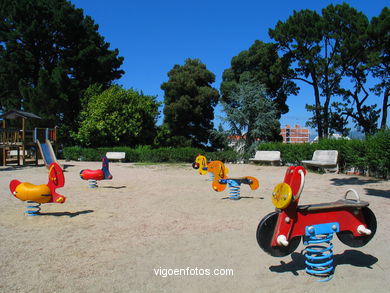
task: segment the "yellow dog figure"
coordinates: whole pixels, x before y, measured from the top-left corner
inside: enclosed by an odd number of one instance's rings
[[[240,199],[240,184],[248,184],[251,190],[255,190],[259,188],[259,181],[255,177],[249,176],[242,177],[238,178],[231,178],[227,177],[228,169],[223,162],[219,161],[213,161],[208,164],[208,170],[214,174],[214,178],[212,183],[212,187],[216,192],[220,192],[225,190],[226,186],[229,186],[230,192],[230,199],[236,200]]]
[[[208,165],[206,157],[200,154],[196,157],[194,164],[193,162],[192,166],[194,169],[198,169],[199,174],[201,175],[205,175],[208,171]]]

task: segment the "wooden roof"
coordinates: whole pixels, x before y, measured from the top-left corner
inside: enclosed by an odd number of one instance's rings
[[[8,119],[25,118],[29,118],[40,119],[42,118],[32,113],[22,111],[18,110],[11,110],[7,112],[1,115],[0,114],[0,119]]]

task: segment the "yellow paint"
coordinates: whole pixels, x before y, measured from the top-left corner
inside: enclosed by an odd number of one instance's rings
[[[284,209],[288,207],[291,202],[292,198],[292,191],[290,185],[286,183],[280,183],[275,186],[272,196],[272,201],[275,207],[279,209]]]
[[[64,197],[60,197],[55,201],[58,203],[63,203],[64,201]]]
[[[201,175],[205,175],[208,172],[207,167],[207,161],[206,157],[202,155],[198,155],[195,160],[196,163],[199,164],[199,168],[198,171]]]
[[[51,192],[49,188],[46,184],[39,185],[35,185],[27,182],[23,182],[16,187],[14,196],[23,201],[27,201],[28,200],[33,201],[39,203],[46,203],[50,201],[51,197]]]

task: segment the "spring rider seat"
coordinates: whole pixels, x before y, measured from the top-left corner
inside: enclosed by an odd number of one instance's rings
[[[250,186],[251,190],[256,190],[259,186],[259,182],[255,177],[249,176],[237,178],[227,178],[227,169],[221,161],[213,161],[208,164],[208,170],[213,173],[213,178],[212,187],[216,192],[220,192],[226,189],[226,186],[229,186],[229,199],[233,200],[237,200],[241,198],[240,193],[240,188],[241,184],[246,184]]]
[[[21,182],[17,180],[12,180],[9,185],[10,190],[13,195],[17,198],[28,203],[27,208],[26,215],[30,216],[34,216],[39,215],[41,210],[40,205],[46,203],[65,203],[66,197],[56,193],[56,189],[64,186],[65,180],[61,167],[56,163],[52,163],[49,167],[49,180],[47,184],[35,185],[31,183],[27,182]]]
[[[276,184],[272,196],[272,201],[277,210],[265,216],[259,223],[256,236],[259,246],[267,253],[275,257],[284,257],[296,250],[302,237],[304,245],[308,245],[305,250],[306,266],[306,272],[311,275],[319,277],[322,282],[332,279],[334,273],[332,244],[331,242],[334,232],[342,243],[351,247],[361,247],[365,245],[372,239],[376,232],[377,224],[375,215],[368,207],[370,203],[360,200],[359,196],[355,190],[351,189],[347,191],[343,199],[334,202],[308,205],[297,205],[304,185],[306,170],[300,166],[287,168],[283,183]],[[357,199],[347,199],[349,193],[353,193]]]
[[[98,188],[97,181],[104,180],[111,180],[113,177],[109,171],[109,162],[106,156],[105,155],[102,159],[102,168],[96,170],[84,169],[80,171],[80,178],[84,180],[88,180],[90,189],[91,188]]]

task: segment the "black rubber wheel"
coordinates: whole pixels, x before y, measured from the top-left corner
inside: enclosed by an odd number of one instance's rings
[[[351,231],[341,231],[337,233],[336,234],[339,240],[346,245],[352,247],[361,247],[367,244],[374,236],[376,232],[377,228],[377,223],[376,218],[373,212],[367,207],[363,207],[362,210],[363,215],[367,226],[367,228],[371,230],[371,234],[369,235],[364,235],[355,237],[352,233]]]
[[[256,235],[257,241],[259,245],[264,251],[272,256],[277,257],[283,257],[288,255],[295,251],[298,246],[300,242],[301,238],[300,236],[294,238],[290,240],[288,246],[278,246],[272,247],[271,244],[272,239],[276,225],[279,213],[277,212],[272,212],[264,217],[261,221],[258,226]]]

